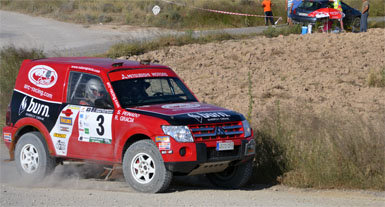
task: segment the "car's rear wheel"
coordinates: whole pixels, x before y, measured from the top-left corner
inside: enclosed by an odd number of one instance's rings
[[[214,185],[219,187],[228,188],[239,188],[243,186],[247,183],[250,178],[252,174],[252,162],[251,160],[244,163],[235,166],[231,166],[222,172],[216,173],[211,173],[206,175],[209,181]]]
[[[360,31],[360,24],[361,20],[360,17],[355,17],[352,22],[350,26],[351,27],[351,31],[354,33],[356,33]]]
[[[53,172],[54,168],[55,170],[56,163],[54,158],[50,156],[46,146],[43,140],[44,140],[42,136],[39,132],[30,132],[22,135],[16,145],[15,151],[16,155],[16,164],[17,170],[22,177],[23,181],[32,182],[40,181],[47,175]]]
[[[126,151],[124,155],[123,162],[123,171],[126,182],[133,188],[138,191],[142,192],[151,193],[163,192],[167,189],[172,179],[172,173],[166,169],[161,155],[158,148],[156,146],[151,140],[141,140],[131,145]]]

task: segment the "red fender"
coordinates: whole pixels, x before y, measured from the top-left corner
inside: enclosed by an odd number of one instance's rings
[[[26,117],[28,118],[23,118],[17,121],[14,127],[19,128],[19,129],[16,133],[16,134],[22,129],[26,126],[31,126],[37,129],[43,136],[47,144],[48,149],[51,156],[55,156],[56,154],[55,152],[53,143],[48,130],[47,129],[44,125],[44,124],[39,121],[35,120],[37,119],[30,118]]]

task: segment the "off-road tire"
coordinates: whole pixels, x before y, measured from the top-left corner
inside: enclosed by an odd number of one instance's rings
[[[214,185],[218,187],[233,189],[235,189],[239,188],[243,186],[247,183],[250,178],[252,174],[252,162],[251,160],[246,162],[239,165],[229,167],[225,170],[223,172],[206,174],[206,176],[210,182]]]
[[[47,146],[42,135],[38,132],[30,132],[21,136],[19,140],[16,145],[15,152],[16,167],[18,172],[21,176],[22,180],[29,183],[35,183],[41,181],[45,177],[53,172],[56,166],[55,158],[50,156]]]
[[[156,193],[165,191],[168,187],[172,179],[172,173],[166,169],[161,155],[158,149],[152,140],[141,140],[131,145],[126,151],[123,158],[123,164],[122,164],[124,176],[127,183],[134,189],[141,192],[150,193]],[[141,162],[135,162],[140,157],[141,157],[147,160],[143,162],[147,169],[150,168],[153,172],[148,177],[152,179],[147,179],[143,176],[140,178],[133,176],[138,175],[138,171],[136,170]]]
[[[357,33],[360,32],[360,28],[361,18],[359,17],[355,17],[352,22],[350,26],[351,30],[353,33]]]

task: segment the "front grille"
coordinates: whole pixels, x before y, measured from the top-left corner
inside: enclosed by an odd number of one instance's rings
[[[222,123],[206,124],[193,125],[189,125],[189,127],[193,136],[196,141],[211,141],[228,139],[241,138],[243,134],[243,129],[242,122],[230,122],[226,123]]]

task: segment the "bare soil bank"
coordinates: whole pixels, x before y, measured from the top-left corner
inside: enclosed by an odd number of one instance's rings
[[[292,35],[286,37],[268,38],[260,36],[245,40],[234,40],[202,45],[197,44],[167,48],[131,58],[132,59],[154,59],[159,60],[161,64],[169,65],[175,70],[195,93],[201,101],[219,105],[248,115],[251,94],[253,102],[251,116],[251,120],[254,126],[258,125],[263,117],[269,116],[268,108],[275,105],[278,99],[281,105],[296,106],[305,105],[317,113],[327,110],[359,114],[365,119],[374,119],[385,114],[385,88],[368,87],[368,77],[370,72],[383,70],[385,66],[385,29],[371,29],[366,33],[360,33]],[[252,85],[251,93],[249,93],[249,72]]]

